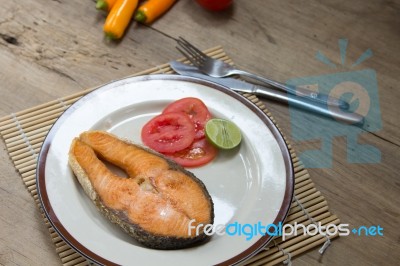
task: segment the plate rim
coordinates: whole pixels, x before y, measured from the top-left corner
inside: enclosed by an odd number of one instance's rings
[[[72,236],[59,220],[53,211],[47,192],[46,187],[45,170],[48,152],[54,137],[62,123],[74,110],[104,90],[112,89],[107,86],[127,80],[131,82],[140,82],[152,80],[170,80],[191,82],[207,86],[222,92],[232,97],[241,102],[260,118],[262,122],[266,125],[271,132],[279,147],[284,161],[286,177],[286,184],[285,191],[280,209],[272,223],[277,225],[280,222],[284,222],[289,212],[294,193],[294,171],[292,158],[288,146],[282,133],[267,114],[247,98],[240,94],[235,92],[228,87],[222,85],[217,83],[199,78],[173,74],[154,74],[150,75],[142,75],[134,77],[127,77],[104,84],[84,95],[65,110],[56,120],[49,130],[42,144],[36,166],[36,177],[37,191],[41,207],[46,217],[56,232],[71,248],[84,257],[98,264],[105,265],[118,265],[89,250]],[[274,236],[264,235],[256,242],[238,254],[229,259],[217,264],[218,266],[227,265],[233,265],[244,261],[256,253],[271,241]]]

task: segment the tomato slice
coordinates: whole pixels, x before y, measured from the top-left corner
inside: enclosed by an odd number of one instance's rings
[[[207,121],[211,118],[211,114],[206,106],[200,99],[192,97],[186,97],[188,98],[183,98],[174,102],[170,104],[164,109],[163,114],[170,113],[176,113],[176,112],[180,113],[182,112],[188,115],[194,124],[195,126],[195,139],[199,139],[204,137],[205,135],[204,131],[204,127]]]
[[[217,154],[218,150],[204,138],[203,139],[195,140],[191,146],[181,151],[176,152],[172,154],[164,154],[168,157],[172,159],[179,164],[185,167],[195,167],[203,165],[209,162],[214,159]]]
[[[142,129],[141,136],[143,143],[149,147],[161,153],[173,153],[185,149],[191,145],[195,136],[195,128],[189,117],[183,113],[169,113],[165,114],[162,114],[155,117],[145,124]]]

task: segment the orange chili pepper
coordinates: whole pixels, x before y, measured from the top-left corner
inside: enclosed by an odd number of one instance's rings
[[[104,25],[103,30],[108,38],[114,39],[118,39],[122,37],[124,33],[126,28],[129,24],[129,23],[138,4],[138,0],[117,0],[109,13],[107,17]]]
[[[135,15],[135,20],[142,23],[149,24],[151,23],[168,10],[176,1],[177,0],[148,0],[139,7]]]
[[[96,3],[96,8],[100,10],[103,10],[109,12],[117,0],[98,0]]]

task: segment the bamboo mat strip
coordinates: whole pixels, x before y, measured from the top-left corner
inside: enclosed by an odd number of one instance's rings
[[[96,88],[95,87],[46,103],[0,118],[0,133],[3,139],[10,157],[21,176],[22,180],[38,206],[61,261],[64,266],[80,266],[92,264],[66,244],[56,232],[45,216],[41,208],[36,187],[36,164],[40,149],[46,135],[55,121],[66,109],[80,98]],[[338,217],[330,213],[327,201],[315,187],[307,170],[299,160],[285,136],[284,138],[289,148],[292,159],[295,175],[295,195],[288,215],[285,224],[300,224],[305,226],[319,222],[323,225],[332,224],[338,225],[340,221]],[[289,264],[292,258],[322,245],[324,249],[330,244],[330,240],[339,236],[335,234],[323,236],[319,234],[313,236],[303,234],[303,230],[299,230],[297,236],[291,236],[284,240],[280,236],[274,239],[256,255],[241,264],[246,266],[269,265],[275,265],[281,263]],[[174,73],[168,64],[163,64],[138,73],[131,76],[155,74],[170,74]],[[215,58],[221,59],[228,63],[233,64],[232,60],[226,55],[221,46],[217,46],[204,51],[209,55]],[[280,130],[279,126],[271,114],[260,100],[256,96],[249,94],[242,94],[266,113]],[[184,64],[189,62],[180,59]]]

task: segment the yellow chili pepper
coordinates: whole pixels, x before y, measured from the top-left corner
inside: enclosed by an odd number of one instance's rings
[[[139,7],[135,15],[135,20],[142,23],[149,24],[151,23],[168,10],[176,1],[177,0],[148,0]]]
[[[96,8],[99,10],[103,10],[109,12],[117,0],[97,0],[96,4]]]
[[[104,25],[103,30],[108,38],[114,39],[118,39],[122,37],[124,33],[126,28],[129,24],[129,23],[138,4],[138,0],[117,0],[116,2],[110,11],[107,17]]]

